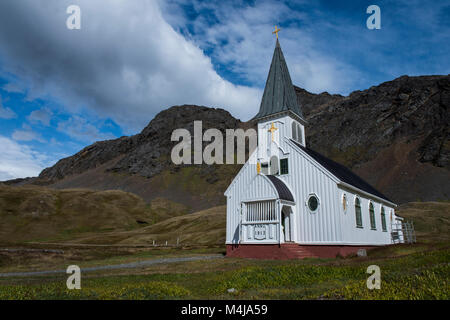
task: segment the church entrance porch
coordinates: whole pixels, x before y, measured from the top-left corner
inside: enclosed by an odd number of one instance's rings
[[[240,238],[240,243],[251,244],[279,244],[294,241],[294,220],[293,207],[277,199],[272,200],[256,201],[242,203],[242,214]]]
[[[294,233],[293,235],[294,227],[294,217],[292,207],[287,205],[283,205],[281,213],[281,219],[282,223],[281,228],[281,236],[282,242],[293,242],[294,240]]]
[[[277,200],[273,199],[273,200],[258,201],[246,202],[242,203],[242,213],[240,243],[279,243],[279,204]]]

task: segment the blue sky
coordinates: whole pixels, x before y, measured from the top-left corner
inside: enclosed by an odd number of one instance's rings
[[[196,1],[188,0],[162,1],[140,0],[1,0],[0,5],[0,142],[4,151],[0,154],[0,180],[37,175],[42,169],[96,141],[138,133],[159,112],[173,105],[194,104],[224,108],[240,119],[247,120],[257,112],[273,51],[275,39],[271,32],[276,24],[281,27],[280,40],[294,84],[316,93],[325,91],[346,95],[355,90],[362,90],[403,75],[450,74],[450,1],[261,1]],[[68,16],[65,9],[72,4],[79,5],[82,13],[81,30],[68,30],[65,23]],[[381,8],[381,30],[368,30],[366,8],[373,3]]]

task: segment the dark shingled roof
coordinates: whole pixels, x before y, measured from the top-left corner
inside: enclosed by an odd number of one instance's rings
[[[294,202],[294,199],[289,189],[282,180],[272,175],[267,175],[267,176],[275,187],[278,193],[280,199]]]
[[[272,61],[261,103],[259,113],[251,120],[255,120],[263,117],[282,112],[290,111],[303,119],[302,111],[298,103],[297,96],[295,92],[281,47],[277,39]]]
[[[365,181],[350,170],[344,166],[308,148],[304,147],[295,141],[291,139],[290,140],[314,159],[326,169],[340,180],[359,189],[383,199],[392,202],[392,201]]]

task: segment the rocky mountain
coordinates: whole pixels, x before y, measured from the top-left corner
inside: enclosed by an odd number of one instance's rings
[[[112,140],[96,142],[70,157],[61,160],[53,166],[42,171],[39,177],[23,181],[15,181],[11,184],[35,184],[44,185],[60,189],[71,188],[88,188],[102,190],[118,189],[134,193],[142,197],[147,201],[157,198],[163,198],[186,205],[192,210],[199,210],[211,207],[224,202],[223,192],[239,169],[241,165],[174,165],[171,160],[171,150],[178,142],[171,142],[172,131],[181,128],[188,129],[193,137],[194,120],[202,120],[202,129],[216,128],[225,133],[226,128],[246,128],[246,124],[232,117],[230,113],[222,109],[217,109],[198,106],[184,105],[175,106],[161,112],[137,135]]]
[[[222,109],[216,109],[204,107],[184,105],[172,107],[158,114],[141,133],[130,137],[122,137],[115,140],[101,141],[85,148],[78,153],[71,157],[60,160],[55,166],[43,170],[39,178],[46,181],[57,181],[71,175],[78,174],[97,167],[113,159],[118,160],[106,170],[110,172],[124,173],[132,175],[136,174],[146,178],[150,178],[169,168],[175,169],[170,156],[172,147],[179,142],[171,142],[172,131],[179,128],[188,129],[193,136],[194,120],[201,120],[203,129],[216,128],[224,133],[227,128],[236,128],[240,126],[240,121],[232,117],[230,113]]]
[[[413,77],[403,76],[392,81],[386,82],[363,91],[355,91],[346,97],[324,93],[317,95],[312,95],[301,89],[297,89],[299,100],[304,102],[306,116],[309,122],[307,133],[307,141],[312,148],[349,167],[394,200],[401,203],[418,200],[441,200],[448,199],[450,195],[450,139],[449,134],[450,76],[429,76]]]
[[[398,203],[420,200],[448,200],[450,193],[450,143],[449,134],[450,76],[439,76],[401,77],[361,91],[352,92],[349,96],[331,95],[327,93],[314,94],[296,86],[297,96],[309,123],[306,128],[308,146],[349,167],[388,196]],[[248,128],[255,124],[242,122],[221,109],[185,105],[172,107],[158,114],[141,133],[133,136],[98,142],[44,170],[38,177],[30,180],[9,182],[9,184],[42,184],[57,188],[83,187],[103,190],[118,189],[138,194],[148,201],[160,197],[187,205],[194,211],[225,203],[223,193],[241,165],[194,165],[174,166],[170,159],[171,148],[177,143],[170,141],[172,130],[184,127],[193,133],[193,120],[202,120],[204,129],[217,128],[223,131],[228,128]]]

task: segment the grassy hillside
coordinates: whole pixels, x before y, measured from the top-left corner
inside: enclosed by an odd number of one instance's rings
[[[146,204],[143,199],[133,194],[120,191],[97,191],[81,189],[58,190],[34,186],[14,187],[0,186],[0,243],[47,242],[93,244],[152,245],[154,240],[158,244],[176,244],[178,238],[182,245],[212,245],[223,244],[225,240],[225,226],[226,206],[219,206],[189,214],[191,208],[164,198],[157,198]],[[450,232],[450,202],[413,202],[398,207],[398,214],[406,219],[414,221],[418,242],[448,242]]]
[[[106,168],[112,164],[108,163],[103,166],[88,170],[80,174],[69,176],[49,186],[56,189],[79,188],[87,188],[93,190],[111,190],[109,189],[121,190],[135,194],[149,202],[159,198],[163,198],[177,203],[181,203],[187,207],[190,213],[225,204],[224,192],[241,167],[241,165],[186,166],[182,167],[176,167],[171,170],[165,170],[150,178],[142,177],[138,175],[128,175],[121,173],[105,172]]]
[[[67,241],[88,235],[135,230],[164,219],[186,213],[186,207],[163,199],[155,199],[153,203],[147,204],[139,197],[133,194],[115,190],[107,191],[95,191],[83,189],[56,190],[42,187],[32,186],[16,187],[0,186],[0,243],[19,243],[27,241]]]
[[[185,245],[223,245],[225,241],[226,213],[226,206],[220,206],[194,213],[170,218],[143,228],[118,233],[116,232],[106,233],[90,237],[79,238],[75,242],[96,244],[103,243],[110,243],[126,245],[152,245],[154,240],[156,244],[166,244],[166,240],[169,245],[175,245],[178,239],[180,244]]]
[[[412,202],[400,206],[397,212],[401,217],[414,222],[416,232],[417,240],[421,242],[433,241],[442,242],[448,242],[450,239],[450,202]]]

